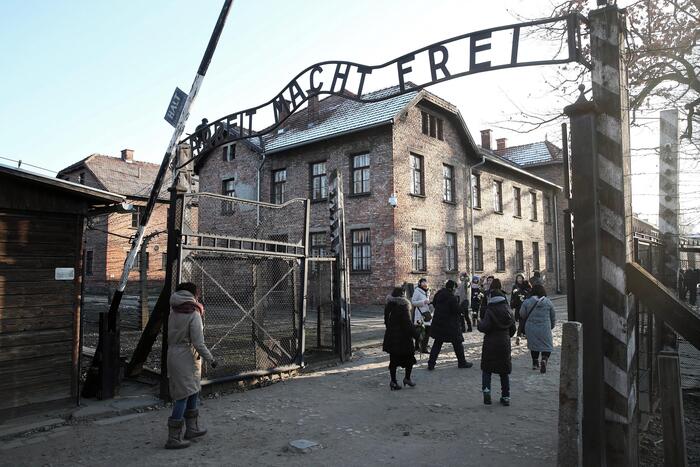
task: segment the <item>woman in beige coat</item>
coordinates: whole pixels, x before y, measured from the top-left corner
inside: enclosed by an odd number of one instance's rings
[[[170,298],[170,313],[168,323],[168,342],[167,365],[170,395],[174,401],[172,414],[168,421],[169,434],[165,449],[176,449],[188,447],[190,443],[181,438],[183,424],[187,425],[183,439],[187,440],[207,434],[205,429],[198,429],[198,398],[201,387],[201,357],[206,360],[212,368],[216,368],[216,362],[204,342],[202,317],[204,313],[203,305],[198,301],[199,295],[196,285],[192,283],[180,283]]]

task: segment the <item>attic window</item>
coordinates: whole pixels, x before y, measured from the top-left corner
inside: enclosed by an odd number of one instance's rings
[[[421,119],[422,133],[426,135],[440,140],[444,140],[443,133],[443,120],[435,116],[424,111],[421,111]]]
[[[236,155],[236,146],[237,145],[233,144],[232,145],[228,145],[223,147],[222,150],[222,157],[224,162],[230,162],[234,160]]]
[[[285,129],[283,128],[278,128],[277,130],[277,134],[283,134],[285,131]]]
[[[84,172],[80,172],[78,176],[78,183],[84,185],[85,183],[85,174]]]

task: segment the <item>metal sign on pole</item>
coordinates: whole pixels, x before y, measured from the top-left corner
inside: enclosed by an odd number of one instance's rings
[[[233,0],[225,0],[219,16],[196,74],[189,93],[181,104],[180,114],[153,185],[147,204],[140,218],[140,222],[130,249],[125,261],[119,283],[111,302],[109,312],[109,323],[116,323],[121,300],[128,281],[128,277],[141,246],[145,231],[158,199],[178,141],[183,134],[186,122],[189,116],[189,110],[197,95],[207,71],[227,19]]]

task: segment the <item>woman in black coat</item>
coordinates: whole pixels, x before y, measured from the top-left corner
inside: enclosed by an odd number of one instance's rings
[[[510,339],[516,332],[515,322],[508,305],[505,295],[501,289],[501,285],[499,279],[494,279],[491,288],[491,295],[488,301],[484,316],[478,325],[478,330],[485,334],[482,349],[481,367],[482,371],[482,386],[485,404],[491,404],[491,376],[493,372],[499,374],[501,382],[501,397],[500,402],[504,405],[510,405],[510,398],[509,375],[512,369],[511,360],[511,344]]]
[[[411,304],[404,296],[404,290],[400,287],[396,287],[388,298],[384,313],[384,320],[386,328],[383,343],[383,350],[390,354],[389,372],[391,377],[390,390],[397,390],[401,389],[396,379],[397,366],[405,368],[405,376],[403,380],[403,385],[412,387],[416,386],[411,379],[412,368],[415,363],[414,350],[415,329],[410,314]]]
[[[522,329],[522,322],[519,311],[522,304],[531,294],[532,289],[529,283],[522,274],[517,274],[515,280],[511,293],[510,306],[513,311],[514,317],[518,328],[517,333],[516,345],[519,345],[519,337],[524,334],[524,329]]]
[[[458,368],[469,368],[473,365],[466,361],[463,344],[464,339],[462,333],[462,318],[459,299],[455,294],[455,290],[457,287],[456,281],[448,280],[444,288],[437,292],[433,299],[434,311],[430,333],[434,340],[431,350],[428,362],[428,370],[433,370],[435,366],[437,358],[444,342],[448,342],[452,343],[458,362]]]

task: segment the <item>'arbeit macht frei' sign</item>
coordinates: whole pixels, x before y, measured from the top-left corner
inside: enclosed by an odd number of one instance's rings
[[[579,16],[564,17],[499,27],[458,36],[422,48],[380,65],[371,66],[345,61],[326,61],[308,67],[291,80],[273,99],[259,106],[233,113],[198,129],[187,141],[191,143],[194,158],[217,146],[246,138],[260,136],[273,130],[291,114],[303,106],[311,96],[328,95],[342,95],[350,99],[366,102],[379,101],[455,78],[481,72],[513,67],[563,63],[577,60],[580,54]],[[542,27],[560,30],[562,41],[542,42]],[[384,93],[369,93],[365,91],[389,87]]]

